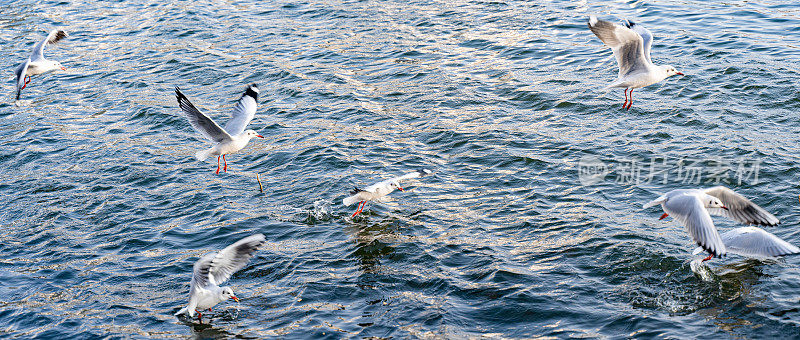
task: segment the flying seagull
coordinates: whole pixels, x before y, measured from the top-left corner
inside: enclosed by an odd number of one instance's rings
[[[238,152],[245,147],[253,137],[265,138],[253,130],[245,129],[256,113],[258,95],[259,91],[256,84],[251,84],[246,90],[236,105],[224,129],[207,116],[199,111],[177,87],[175,91],[178,103],[182,111],[193,127],[205,137],[215,144],[209,149],[197,152],[195,157],[202,162],[210,156],[218,155],[218,163],[216,174],[220,172],[220,155],[224,162],[224,172],[227,172],[227,162],[224,155]]]
[[[244,267],[255,254],[256,250],[265,242],[265,236],[261,234],[255,234],[242,239],[216,253],[207,254],[194,263],[188,305],[179,310],[175,316],[187,313],[193,318],[196,313],[200,322],[203,315],[198,310],[210,309],[223,301],[231,299],[239,301],[230,287],[220,287],[219,285],[225,282],[236,272]]]
[[[16,100],[19,100],[21,92],[31,80],[32,76],[38,75],[59,69],[66,70],[59,62],[46,59],[43,54],[44,49],[46,44],[54,44],[68,36],[63,30],[51,30],[47,37],[36,44],[31,54],[26,61],[22,63],[15,69],[16,81]]]
[[[659,82],[672,75],[684,75],[677,71],[674,67],[667,65],[658,66],[653,64],[650,58],[650,49],[653,38],[651,33],[642,26],[631,21],[626,21],[624,26],[614,24],[608,21],[600,20],[594,16],[590,16],[588,25],[592,32],[612,50],[619,66],[618,78],[607,87],[625,88],[625,101],[623,108],[630,109],[632,102],[632,91],[637,88],[648,86]],[[629,97],[628,90],[630,90],[630,100]]]

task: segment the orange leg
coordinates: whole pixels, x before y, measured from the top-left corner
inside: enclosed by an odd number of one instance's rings
[[[201,322],[202,322],[202,315],[199,311],[195,310],[198,315],[198,321]]]
[[[227,170],[227,164],[224,153],[222,156],[224,163],[224,171],[226,174]]]
[[[713,258],[715,256],[712,254],[702,260],[701,262],[704,262],[709,260]]]
[[[362,212],[364,207],[366,203],[366,201],[361,201],[357,210],[351,217],[352,218],[353,218]]]
[[[27,74],[24,78],[25,82],[20,90],[23,90],[31,80],[30,76],[27,76]]]
[[[216,174],[219,174],[220,166],[220,156],[218,156],[218,166],[216,170]]]
[[[665,213],[658,219],[661,220],[665,218],[668,217],[668,213]]]
[[[633,89],[630,89],[630,90],[629,94],[630,98],[628,102],[628,105],[626,110],[629,110],[632,105],[632,95]]]
[[[628,92],[627,94],[628,89],[626,87],[624,91],[625,95],[625,101],[623,105],[623,109],[627,106],[628,100]]]

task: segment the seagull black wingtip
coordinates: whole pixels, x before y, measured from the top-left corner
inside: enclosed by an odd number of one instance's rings
[[[249,96],[253,98],[253,99],[257,101],[258,97],[258,89],[256,85],[257,84],[251,84],[246,90],[243,96]]]

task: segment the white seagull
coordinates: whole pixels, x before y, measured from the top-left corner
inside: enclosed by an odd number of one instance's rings
[[[180,89],[176,87],[175,91],[178,103],[183,112],[193,127],[209,140],[215,143],[211,148],[196,153],[196,159],[203,161],[213,155],[218,155],[218,165],[216,175],[220,170],[220,155],[224,162],[224,172],[227,172],[227,162],[224,155],[237,152],[245,147],[253,137],[265,138],[252,129],[244,130],[254,117],[257,106],[257,99],[259,91],[256,84],[251,84],[246,90],[236,105],[224,129],[207,116],[201,112],[181,93]]]
[[[719,186],[707,189],[679,189],[671,191],[644,205],[644,209],[660,204],[665,213],[659,218],[662,219],[671,215],[682,224],[695,242],[711,255],[702,261],[709,260],[715,256],[720,257],[726,254],[727,250],[726,245],[715,227],[710,215],[719,215],[731,218],[741,223],[758,225],[773,226],[780,222],[777,218],[746,198],[723,186]]]
[[[622,108],[629,109],[632,104],[632,90],[657,83],[672,75],[684,75],[673,67],[668,65],[658,66],[653,64],[650,57],[650,50],[653,38],[651,33],[645,28],[631,21],[625,21],[626,27],[602,20],[594,16],[590,16],[588,25],[592,32],[609,47],[613,50],[619,66],[618,78],[606,88],[625,88],[625,102]],[[630,101],[628,97],[628,90],[630,90]]]
[[[221,302],[231,299],[239,301],[230,287],[221,287],[217,286],[226,281],[237,271],[244,267],[254,255],[256,251],[265,241],[265,236],[261,234],[255,234],[240,240],[218,252],[207,254],[194,263],[188,305],[179,310],[175,315],[188,313],[191,318],[197,313],[199,322],[203,316],[198,310],[210,309]]]
[[[751,257],[775,257],[796,254],[800,253],[800,248],[799,248],[760,228],[750,226],[733,229],[720,235],[722,242],[726,245],[726,250],[730,253]],[[698,247],[693,253],[695,256],[703,251],[703,247]]]
[[[379,182],[362,189],[356,188],[350,192],[351,196],[344,198],[342,202],[347,206],[354,204],[358,202],[359,206],[356,212],[350,217],[352,218],[360,214],[368,201],[384,202],[389,200],[388,194],[389,194],[396,189],[402,191],[404,191],[400,185],[400,181],[421,177],[432,174],[432,171],[427,169],[422,169],[397,177]]]
[[[21,92],[31,80],[31,76],[33,76],[49,72],[59,69],[66,70],[59,62],[46,59],[43,55],[43,52],[46,44],[54,44],[68,36],[63,30],[52,30],[46,38],[36,44],[29,58],[15,69],[17,93],[16,94],[16,100],[19,100]]]

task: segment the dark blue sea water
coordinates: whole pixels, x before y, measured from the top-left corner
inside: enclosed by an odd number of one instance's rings
[[[800,258],[758,261],[733,256],[712,260],[713,279],[706,282],[689,270],[693,242],[674,219],[658,220],[661,210],[640,208],[661,193],[677,188],[728,185],[779,217],[783,224],[767,230],[800,246],[798,113],[800,106],[800,7],[795,1],[548,1],[13,1],[0,3],[0,63],[4,69],[0,116],[0,337],[17,338],[463,338],[470,337],[519,338],[800,338]],[[633,109],[622,111],[623,91],[603,89],[617,76],[615,57],[585,26],[589,13],[618,23],[623,17],[635,20],[654,32],[653,61],[672,65],[686,74],[634,92]],[[248,82],[261,87],[260,106],[251,127],[266,136],[229,158],[228,174],[214,175],[214,161],[198,162],[192,155],[208,145],[180,114],[172,90],[176,86],[213,118],[223,122]],[[201,323],[172,315],[186,303],[192,266],[199,257],[253,233],[264,233],[269,241],[229,283],[242,301],[221,304]],[[52,28],[65,29],[70,37],[45,49],[45,55],[64,64],[69,70],[36,77],[15,104],[12,69],[29,54],[33,44]],[[420,168],[432,169],[436,175],[410,182],[387,203],[368,205],[362,218],[349,219],[355,208],[340,204],[351,187],[366,185]],[[718,228],[727,231],[737,223],[715,217]]]

